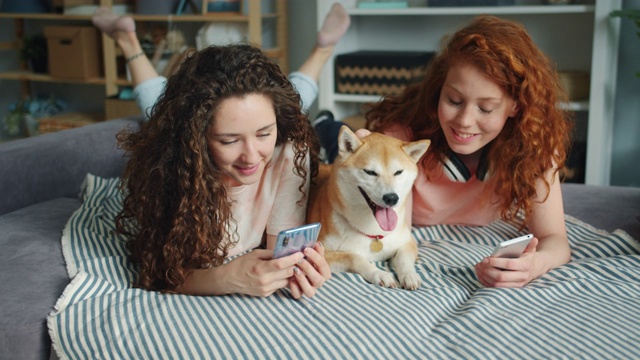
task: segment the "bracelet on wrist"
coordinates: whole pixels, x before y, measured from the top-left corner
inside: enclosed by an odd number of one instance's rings
[[[126,58],[126,63],[128,63],[137,58],[146,54],[142,51],[139,51],[141,52],[135,54],[131,56]]]

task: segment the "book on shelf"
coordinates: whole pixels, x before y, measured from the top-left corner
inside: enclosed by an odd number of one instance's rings
[[[394,9],[409,8],[408,1],[359,1],[357,5],[357,9]]]

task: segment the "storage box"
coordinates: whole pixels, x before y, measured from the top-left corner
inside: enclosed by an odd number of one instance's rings
[[[105,101],[105,116],[107,120],[130,116],[135,115],[141,115],[142,113],[134,100],[124,100],[116,98],[107,98]]]
[[[241,0],[203,0],[202,3],[203,14],[212,13],[239,13],[241,10]]]
[[[385,51],[369,51],[365,50],[337,55],[335,62],[335,92],[346,94],[375,95],[398,95],[403,91],[407,84],[421,80],[425,73],[426,67],[435,54],[434,52]]]
[[[43,31],[47,40],[49,59],[49,71],[51,76],[56,77],[85,79],[99,77],[101,73],[101,62],[99,41],[100,41],[98,30],[93,27],[67,26],[46,26]]]

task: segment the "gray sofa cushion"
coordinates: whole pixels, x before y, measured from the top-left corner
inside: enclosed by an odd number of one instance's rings
[[[565,213],[586,222],[599,229],[611,231],[618,229],[624,230],[636,239],[640,240],[640,198],[640,189],[631,187],[601,186],[589,186],[581,184],[564,183],[562,187]]]
[[[0,327],[4,336],[0,336],[0,359],[10,359],[45,359],[49,357],[51,344],[46,324],[46,318],[69,282],[61,249],[61,236],[65,225],[72,214],[82,203],[76,198],[59,198],[27,207],[0,216],[0,228],[2,232],[0,239],[0,301]]]
[[[101,122],[96,124],[9,142],[1,144],[0,169],[11,169],[10,173],[0,176],[0,187],[3,191],[0,203],[0,215],[26,206],[61,197],[72,197],[76,195],[81,184],[88,172],[105,177],[119,176],[125,163],[123,152],[117,149],[116,133],[126,127],[137,128],[139,123],[137,118],[128,118]]]

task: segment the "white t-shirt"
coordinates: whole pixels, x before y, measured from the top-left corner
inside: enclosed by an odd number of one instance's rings
[[[235,247],[231,248],[228,256],[233,256],[257,247],[261,244],[263,234],[266,228],[267,234],[276,235],[282,230],[305,224],[307,199],[298,204],[303,195],[299,190],[299,186],[304,182],[304,190],[307,195],[311,179],[303,179],[294,173],[294,152],[291,143],[287,143],[276,147],[269,165],[265,169],[261,180],[251,185],[243,185],[229,189],[228,193],[232,203],[232,212],[236,227],[238,242]],[[307,156],[306,169],[309,175],[309,161]]]

